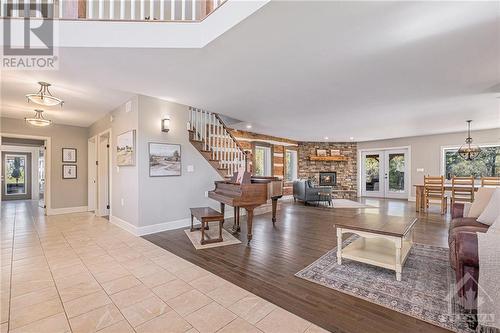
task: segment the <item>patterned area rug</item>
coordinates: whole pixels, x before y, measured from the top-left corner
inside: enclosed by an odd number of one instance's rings
[[[236,238],[223,228],[222,233],[223,241],[209,244],[201,245],[201,231],[198,230],[191,232],[190,229],[186,229],[185,232],[189,239],[193,245],[197,250],[217,247],[236,244],[240,244],[242,242]],[[211,238],[218,238],[219,232],[218,222],[213,223],[209,223],[210,228],[204,232]]]
[[[467,325],[465,316],[457,312],[453,302],[454,288],[452,271],[449,265],[448,256],[448,249],[439,247],[419,244],[414,244],[403,268],[402,281],[396,281],[394,271],[344,259],[342,265],[337,265],[336,248],[335,248],[295,275],[306,280],[349,294],[447,329],[458,332],[472,332]],[[353,236],[343,242],[343,248],[354,240],[359,236]]]

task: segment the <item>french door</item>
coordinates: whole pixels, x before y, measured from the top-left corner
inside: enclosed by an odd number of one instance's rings
[[[408,149],[389,149],[385,150],[364,151],[361,155],[362,196],[393,198],[408,198],[409,188],[409,172]]]

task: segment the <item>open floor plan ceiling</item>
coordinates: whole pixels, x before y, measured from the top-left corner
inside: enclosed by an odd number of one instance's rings
[[[466,119],[474,119],[473,129],[500,127],[500,17],[500,4],[496,2],[352,2],[330,1],[272,1],[202,49],[65,48],[59,50],[59,71],[32,71],[2,72],[2,116],[23,118],[32,113],[33,105],[27,104],[24,95],[36,91],[38,80],[53,83],[52,92],[65,100],[64,108],[47,109],[48,117],[56,123],[88,126],[109,111],[137,93],[165,99],[217,112],[242,121],[239,125],[243,130],[250,123],[253,131],[300,140],[320,141],[326,136],[333,141],[361,141],[437,133],[463,131]]]

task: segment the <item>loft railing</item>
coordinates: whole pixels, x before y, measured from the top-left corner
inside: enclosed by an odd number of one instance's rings
[[[189,127],[194,139],[202,142],[203,150],[211,153],[211,159],[215,161],[219,161],[220,167],[227,170],[227,176],[231,176],[241,168],[246,168],[246,154],[244,150],[236,140],[218,114],[196,108],[190,107],[189,123]]]
[[[227,0],[0,0],[0,17],[25,18],[25,17],[38,18],[65,19],[76,20],[95,20],[118,21],[173,21],[186,22],[201,21],[223,4]]]

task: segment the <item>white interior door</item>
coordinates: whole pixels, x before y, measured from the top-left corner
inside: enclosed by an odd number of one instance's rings
[[[95,211],[97,208],[97,144],[97,140],[95,136],[88,141],[88,211]]]
[[[98,160],[98,207],[97,211],[99,216],[109,216],[109,204],[110,206],[109,197],[109,138],[107,135],[99,137]]]
[[[388,198],[408,198],[409,184],[408,169],[409,171],[408,162],[408,149],[395,149],[393,150],[388,150],[384,151],[384,196]]]
[[[363,152],[362,155],[361,168],[361,172],[362,196],[375,197],[384,197],[384,164],[385,160],[383,151],[370,151],[368,152]]]
[[[409,176],[408,149],[390,149],[386,150],[366,151],[361,153],[361,192],[362,196],[388,198],[408,198],[409,188]]]

